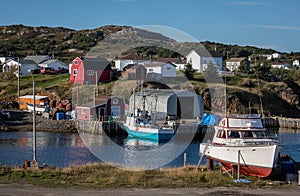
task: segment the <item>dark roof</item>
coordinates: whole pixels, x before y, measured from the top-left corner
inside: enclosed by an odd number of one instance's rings
[[[29,60],[24,59],[20,60],[20,62],[21,66],[23,64],[36,64],[37,66],[37,63],[32,60]]]
[[[146,57],[142,56],[144,55],[140,55],[133,53],[129,53],[131,54],[128,54],[120,58],[122,60],[150,60],[150,58]]]
[[[168,63],[166,62],[179,63],[185,63],[185,60],[180,58],[159,58],[155,60],[155,61],[159,62],[163,62]]]
[[[154,61],[149,63],[144,64],[145,67],[161,67],[166,64],[170,64],[174,66],[174,67],[178,67],[177,66],[170,62],[165,63],[167,62],[158,62]]]
[[[51,58],[47,55],[33,55],[31,56],[27,56],[23,59],[28,60],[32,60],[36,63],[39,64],[45,61],[50,59]]]
[[[144,65],[140,64],[130,64],[126,65],[123,69],[123,71],[124,71],[128,69],[132,68],[136,69],[140,67],[144,67]]]
[[[231,58],[225,61],[228,62],[240,62],[245,60],[247,58],[245,57],[241,57],[237,58]]]
[[[81,60],[82,58],[84,68],[90,70],[110,70],[111,68],[109,61],[107,59],[99,57],[82,57]]]
[[[215,51],[204,50],[200,50],[192,49],[197,53],[198,53],[199,56],[206,57],[222,57],[222,55]],[[190,53],[192,51],[191,49]]]

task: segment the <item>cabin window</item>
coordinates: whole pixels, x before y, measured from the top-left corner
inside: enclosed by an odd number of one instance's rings
[[[168,67],[167,66],[167,70],[170,70],[172,68]]]
[[[259,132],[255,132],[256,137],[260,138],[264,138],[265,137],[265,133],[261,131],[257,131]]]
[[[19,103],[22,105],[24,105],[24,102],[22,101]]]
[[[78,61],[76,59],[74,62],[75,65],[78,65]]]
[[[112,106],[111,109],[111,116],[118,117],[122,116],[121,115],[120,112],[120,106]]]
[[[81,112],[82,114],[86,114],[86,109],[82,109]]]
[[[94,70],[87,70],[87,75],[94,75]]]
[[[231,131],[229,134],[229,138],[240,138],[240,136],[239,132],[235,131]]]
[[[252,132],[248,131],[246,131],[245,133],[244,131],[243,137],[246,138],[253,138],[253,136]]]
[[[115,97],[112,101],[113,104],[116,105],[118,104],[118,99],[116,98]]]
[[[224,130],[220,130],[217,135],[218,138],[226,138],[226,135]]]
[[[153,72],[153,69],[149,69],[149,72]]]
[[[77,75],[78,72],[77,69],[74,69],[73,71],[73,75]]]

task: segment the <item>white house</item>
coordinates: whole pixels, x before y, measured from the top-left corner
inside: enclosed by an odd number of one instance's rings
[[[186,64],[186,60],[183,56],[182,58],[159,58],[154,61],[159,62],[165,62],[165,63],[169,62],[175,65],[176,65],[176,70],[184,70]]]
[[[3,72],[9,72],[13,70],[13,68],[17,68],[18,66],[18,62],[12,59],[10,59],[6,60],[3,64],[3,68],[2,66]]]
[[[38,65],[43,68],[50,67],[56,70],[64,69],[69,70],[69,68],[68,64],[67,64],[56,59],[52,59],[54,60],[48,60]]]
[[[150,62],[150,58],[144,57],[144,56],[140,54],[131,53],[129,54],[124,56],[116,60],[115,61],[115,66],[117,70],[122,71],[123,71],[123,68],[127,66],[129,64],[143,64],[148,63]]]
[[[31,60],[35,62],[36,64],[40,64],[46,61],[52,59],[47,55],[30,55],[28,56],[27,56],[23,59],[26,60]]]
[[[300,65],[299,60],[294,60],[292,64],[294,65],[292,66],[299,67]]]
[[[32,60],[20,60],[20,74],[24,76],[24,75],[28,75],[30,73],[27,71],[32,70],[39,69],[38,65]]]
[[[278,59],[282,57],[281,54],[277,53],[272,53],[274,54],[266,55],[266,58],[267,60]]]
[[[0,64],[4,64],[6,61],[11,60],[15,60],[18,58],[12,57],[0,57]]]
[[[281,58],[281,54],[277,53],[273,53],[272,56],[273,59],[280,58]]]
[[[152,63],[148,63],[144,64],[144,66],[147,70],[147,78],[152,76],[155,75],[159,77],[176,77],[176,65],[172,64],[174,63],[166,62],[168,63],[162,62],[150,62]]]
[[[186,61],[192,65],[192,68],[199,72],[202,72],[206,70],[209,65],[217,65],[219,71],[222,71],[222,64],[223,62],[222,55],[221,55],[215,51],[211,51],[203,50],[195,51],[197,50],[193,49],[186,55]]]
[[[250,61],[245,57],[242,57],[238,58],[231,58],[226,61],[226,68],[232,72],[233,71],[234,71],[238,70],[239,66],[244,62],[246,66],[246,69],[249,70],[250,70]]]
[[[290,69],[290,64],[283,62],[272,62],[271,67],[274,68],[279,68]]]

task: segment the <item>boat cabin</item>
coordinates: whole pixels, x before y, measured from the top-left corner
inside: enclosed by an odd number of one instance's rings
[[[266,136],[266,134],[264,130],[245,130],[233,130],[219,129],[216,136],[217,138],[230,139],[236,139],[240,138],[242,139],[265,138]]]

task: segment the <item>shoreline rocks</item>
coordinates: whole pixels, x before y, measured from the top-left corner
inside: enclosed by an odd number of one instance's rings
[[[3,131],[32,131],[33,127],[33,118],[32,113],[31,113],[24,111],[19,111],[15,110],[17,111],[7,111],[11,114],[9,119],[0,118],[0,132]],[[75,122],[71,120],[55,120],[43,118],[41,115],[36,115],[36,131],[40,131],[59,132],[66,132],[73,133],[77,132],[77,130],[75,126]]]

